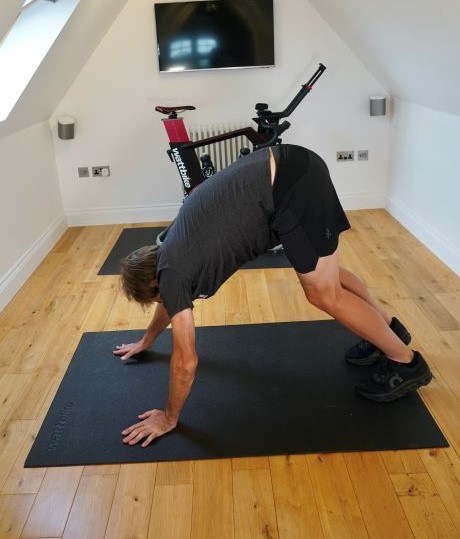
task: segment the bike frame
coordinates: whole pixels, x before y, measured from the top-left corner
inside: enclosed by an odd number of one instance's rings
[[[265,103],[256,104],[257,117],[252,119],[258,126],[257,131],[251,127],[234,130],[221,134],[196,141],[190,141],[183,118],[177,116],[178,112],[196,109],[192,106],[167,107],[157,106],[155,110],[169,116],[162,119],[169,141],[170,148],[167,152],[170,158],[176,165],[181,179],[185,198],[208,177],[204,175],[195,149],[244,135],[253,145],[254,150],[267,146],[271,146],[281,143],[280,134],[290,127],[290,123],[286,121],[280,124],[280,120],[289,116],[311,90],[326,68],[322,63],[312,77],[301,88],[294,98],[282,112],[271,112]]]
[[[190,141],[188,134],[186,130],[183,118],[179,117],[174,119],[167,118],[162,120],[169,138],[170,149],[167,152],[171,160],[176,164],[182,183],[184,195],[188,196],[192,190],[202,183],[206,178],[203,173],[200,163],[195,150],[201,147],[217,143],[221,141],[245,135],[254,145],[266,143],[266,139],[250,127],[235,130],[219,135],[195,141]]]

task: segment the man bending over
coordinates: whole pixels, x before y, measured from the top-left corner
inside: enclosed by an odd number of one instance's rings
[[[345,354],[347,361],[357,365],[380,363],[367,382],[355,388],[363,397],[380,402],[392,401],[431,382],[432,374],[421,353],[409,349],[410,334],[398,320],[387,315],[358,278],[339,265],[338,242],[340,233],[351,227],[338,199],[325,162],[314,152],[296,145],[279,145],[258,150],[240,159],[202,184],[187,197],[161,246],[146,246],[132,253],[122,261],[122,284],[127,297],[143,305],[158,304],[150,324],[140,342],[119,345],[113,352],[124,360],[151,347],[160,333],[171,323],[172,331],[172,352],[170,364],[169,394],[163,410],[149,410],[139,416],[140,421],[123,431],[123,442],[132,445],[142,442],[144,447],[160,436],[176,428],[181,411],[191,389],[198,362],[193,314],[193,300],[211,296],[239,267],[280,243],[295,271],[308,301],[360,336],[362,340]]]

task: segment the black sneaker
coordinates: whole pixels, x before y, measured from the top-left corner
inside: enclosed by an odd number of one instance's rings
[[[384,356],[383,352],[374,345],[368,341],[363,339],[347,351],[345,359],[349,363],[356,365],[371,365],[375,363]],[[406,345],[410,343],[411,339],[411,335],[401,322],[397,318],[393,317],[390,324],[390,327],[394,332]]]
[[[356,386],[356,391],[362,396],[368,399],[378,402],[389,402],[398,399],[410,391],[416,390],[420,387],[428,384],[432,378],[432,374],[429,367],[421,354],[415,351],[413,361],[409,364],[399,363],[386,358],[382,365],[373,373],[369,380]]]

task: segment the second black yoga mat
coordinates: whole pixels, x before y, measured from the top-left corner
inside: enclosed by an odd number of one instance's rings
[[[99,270],[99,275],[116,275],[120,273],[120,261],[131,252],[145,245],[149,245],[154,244],[159,233],[164,230],[164,227],[143,227],[139,228],[125,228],[119,236],[107,258]],[[286,257],[283,250],[275,253],[270,251],[247,263],[240,269],[255,269],[282,268],[291,267],[290,263]]]

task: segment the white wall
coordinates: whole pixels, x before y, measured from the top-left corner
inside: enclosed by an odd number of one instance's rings
[[[76,11],[41,64],[6,121],[0,123],[0,242],[2,254],[0,258],[0,310],[5,306],[46,255],[63,232],[67,225],[62,203],[50,126],[48,122],[50,116],[74,79],[112,23],[127,0],[81,0]]]
[[[52,247],[67,226],[62,204],[49,125],[45,122],[37,124],[8,136],[0,138],[0,160],[1,164],[0,195],[0,240],[2,256],[0,258],[0,310],[5,306]]]
[[[390,180],[388,190],[388,208],[391,213],[441,259],[460,275],[460,215],[459,211],[460,197],[460,162],[458,157],[460,148],[460,116],[437,111],[396,99],[394,110]]]
[[[276,68],[163,74],[158,73],[154,27],[153,4],[152,0],[130,0],[79,75],[57,108],[51,122],[54,128],[58,115],[68,114],[76,117],[76,138],[72,141],[54,140],[57,164],[64,205],[70,224],[92,224],[160,220],[174,217],[182,198],[178,175],[166,155],[167,141],[158,112],[154,112],[154,105],[193,104],[198,110],[186,115],[190,124],[240,121],[252,118],[255,102],[266,101],[275,109],[282,109],[322,61],[328,69],[312,92],[291,117],[292,128],[285,134],[284,141],[306,145],[321,154],[328,162],[339,194],[346,208],[380,207],[384,205],[389,162],[390,119],[370,117],[368,111],[368,96],[384,90],[306,0],[275,0]],[[111,179],[77,179],[77,166],[110,165]],[[369,161],[336,164],[335,151],[369,149]]]

